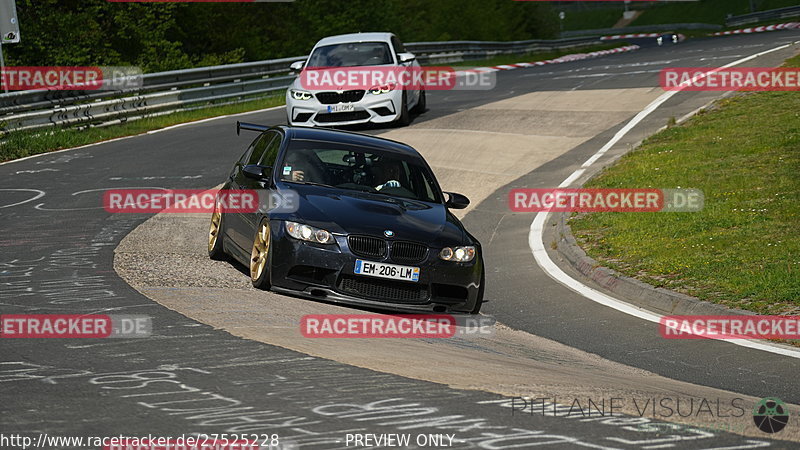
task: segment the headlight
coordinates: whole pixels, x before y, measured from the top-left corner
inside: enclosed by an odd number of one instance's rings
[[[287,221],[285,223],[285,227],[288,234],[295,239],[322,244],[333,244],[335,241],[332,235],[328,231],[303,224]]]
[[[293,99],[298,100],[309,100],[313,97],[311,93],[305,91],[295,90],[291,90],[291,95]]]
[[[439,254],[440,259],[447,261],[464,262],[468,262],[473,260],[476,254],[476,248],[473,246],[462,246],[458,247],[447,247],[442,249]]]
[[[395,86],[394,84],[388,84],[390,85],[372,87],[372,88],[368,91],[374,95],[384,94],[394,90]]]

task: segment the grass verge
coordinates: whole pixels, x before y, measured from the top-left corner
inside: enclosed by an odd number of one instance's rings
[[[800,96],[795,92],[762,92],[739,95],[719,103],[712,111],[700,114],[682,126],[672,127],[648,139],[640,148],[624,157],[585,186],[596,188],[697,188],[705,191],[705,210],[695,213],[599,213],[576,215],[569,220],[574,234],[589,255],[604,265],[647,283],[692,295],[704,300],[763,314],[800,314],[800,145]],[[793,67],[800,67],[800,56],[786,63]]]
[[[195,110],[173,113],[160,116],[150,117],[116,125],[82,128],[57,128],[28,131],[17,131],[6,134],[3,141],[0,145],[0,162],[16,159],[42,153],[100,142],[116,138],[134,135],[178,124],[219,116],[257,110],[277,106],[284,104],[284,98],[282,94],[236,104],[203,107]]]
[[[541,52],[522,54],[499,55],[492,58],[480,60],[469,60],[451,64],[459,68],[463,68],[467,67],[471,68],[512,64],[524,62],[531,62],[552,59],[571,54],[586,53],[617,48],[630,44],[625,42],[618,41],[613,43],[582,47],[565,50],[556,50],[548,52]],[[433,66],[440,66],[443,64],[430,64]]]

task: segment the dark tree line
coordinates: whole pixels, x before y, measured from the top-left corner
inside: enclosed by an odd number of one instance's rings
[[[558,19],[549,4],[534,2],[517,2],[510,0],[299,0],[289,3],[117,3],[104,0],[17,0],[22,42],[4,47],[8,65],[137,65],[149,72],[200,66],[302,55],[320,38],[328,35],[362,31],[393,31],[405,42],[452,40],[515,40],[554,37],[558,31]]]

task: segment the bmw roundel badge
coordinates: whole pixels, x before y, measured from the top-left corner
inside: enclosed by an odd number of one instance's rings
[[[385,237],[389,238],[394,237],[395,233],[391,230],[385,230],[384,233]]]

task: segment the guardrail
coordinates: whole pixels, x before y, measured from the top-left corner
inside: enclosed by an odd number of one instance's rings
[[[794,6],[758,12],[742,15],[729,17],[726,21],[726,25],[730,27],[762,22],[792,18],[793,17],[800,17],[800,5],[798,6]]]
[[[595,44],[599,42],[599,36],[593,36],[575,37],[556,40],[534,40],[501,42],[485,41],[420,42],[406,44],[406,49],[418,55],[418,60],[422,63],[431,63],[440,64],[467,61],[471,59],[486,59],[501,54],[519,54],[545,51],[562,50]]]
[[[91,125],[127,120],[201,107],[208,104],[233,103],[247,101],[285,90],[296,76],[287,74],[289,63],[307,58],[306,55],[272,60],[171,71],[142,75],[142,86],[130,89],[107,91],[70,91],[48,90],[21,91],[0,95],[0,130],[5,131],[40,129],[55,126]],[[418,55],[418,60],[424,64],[441,64],[487,58],[497,55],[566,49],[599,43],[599,37],[581,37],[551,41],[537,40],[505,42],[467,41],[437,42],[422,42],[405,44],[408,50]]]
[[[634,26],[619,28],[610,28],[572,31],[566,31],[561,33],[561,37],[575,37],[587,35],[608,35],[631,34],[651,32],[669,32],[687,30],[700,30],[717,31],[723,28],[721,25],[701,23],[678,23],[674,24],[664,24],[650,25]]]
[[[0,121],[6,122],[2,128],[6,130],[36,128],[64,123],[88,122],[114,116],[122,116],[135,112],[144,113],[184,102],[189,103],[223,95],[260,94],[283,89],[292,81],[292,76],[276,76],[288,73],[287,67],[291,62],[305,58],[305,56],[265,61],[225,65],[146,74],[142,76],[142,87],[111,91],[90,90],[86,91],[44,90],[21,91],[0,95]]]

